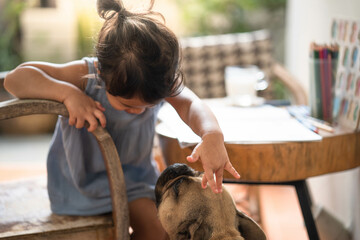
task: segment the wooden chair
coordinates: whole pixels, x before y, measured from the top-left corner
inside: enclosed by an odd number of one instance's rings
[[[226,96],[225,88],[224,73],[225,67],[231,65],[256,65],[263,70],[269,82],[269,88],[263,94],[266,99],[271,95],[273,79],[279,79],[291,93],[292,103],[297,104],[307,104],[307,98],[306,93],[302,85],[297,82],[281,64],[277,63],[272,57],[272,51],[271,36],[269,30],[261,30],[253,32],[230,34],[206,36],[182,38],[180,42],[182,47],[182,60],[181,65],[186,79],[185,84],[197,94],[200,98],[213,98]]]
[[[47,196],[46,185],[45,179],[40,179],[36,178],[23,181],[4,183],[0,184],[0,239],[95,239],[99,240],[106,239],[129,239],[129,216],[126,191],[124,177],[119,157],[115,146],[111,137],[105,129],[98,127],[93,133],[99,144],[106,165],[111,193],[113,213],[99,216],[84,217],[72,216],[61,216],[51,213]],[[33,114],[52,114],[68,116],[67,108],[62,104],[57,102],[46,100],[22,100],[14,99],[0,103],[0,120],[8,119]]]

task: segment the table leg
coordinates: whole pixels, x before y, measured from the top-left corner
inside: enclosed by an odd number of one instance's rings
[[[311,208],[312,204],[310,196],[307,185],[305,180],[299,180],[301,181],[296,181],[292,184],[295,186],[297,194],[301,208],[308,234],[310,240],[319,240],[319,237],[316,225],[313,216]]]

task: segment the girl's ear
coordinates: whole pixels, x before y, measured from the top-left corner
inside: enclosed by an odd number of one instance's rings
[[[266,236],[265,234],[258,224],[252,219],[243,213],[237,210],[237,215],[236,215],[238,227],[238,229],[242,237],[246,240],[266,240]]]

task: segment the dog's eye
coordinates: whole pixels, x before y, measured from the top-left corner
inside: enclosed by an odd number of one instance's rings
[[[177,233],[178,237],[177,239],[182,240],[186,240],[191,239],[191,235],[190,235],[189,231],[182,231]]]

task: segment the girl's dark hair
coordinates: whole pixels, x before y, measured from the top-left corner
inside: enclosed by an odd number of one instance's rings
[[[105,21],[99,34],[96,49],[96,53],[99,63],[100,78],[104,81],[108,92],[112,95],[127,98],[138,97],[145,102],[150,103],[155,103],[164,98],[177,95],[183,89],[183,79],[181,71],[179,70],[180,58],[180,48],[177,38],[174,33],[170,30],[161,22],[155,19],[154,16],[159,14],[151,10],[155,0],[151,0],[149,9],[144,12],[130,12],[125,9],[122,2],[117,0],[97,0],[98,13]]]

